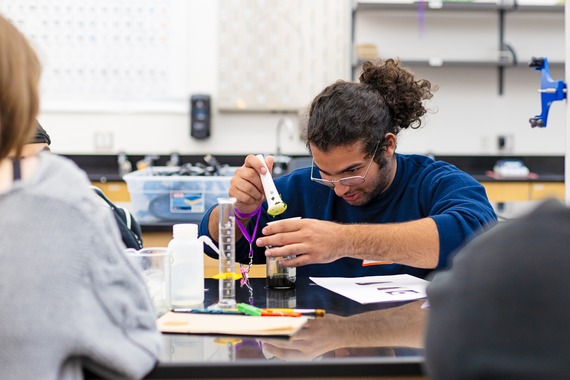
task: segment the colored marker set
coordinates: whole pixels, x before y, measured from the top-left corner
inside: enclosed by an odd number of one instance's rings
[[[276,310],[259,308],[252,305],[247,304],[243,303],[239,303],[237,306],[237,310],[247,315],[254,316],[281,316],[300,317],[301,313],[296,312],[292,311],[282,310],[283,311]]]
[[[260,308],[244,303],[240,303],[236,305],[236,309],[210,309],[198,308],[196,309],[176,308],[171,311],[178,313],[218,314],[222,314],[226,315],[231,314],[238,315],[261,316],[278,316],[299,317],[305,315],[305,316],[322,317],[325,315],[325,310],[321,309],[288,309],[278,308],[274,309],[268,308]]]

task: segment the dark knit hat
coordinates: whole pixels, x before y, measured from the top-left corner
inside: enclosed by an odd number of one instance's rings
[[[36,133],[35,135],[30,142],[31,143],[46,143],[49,145],[52,143],[48,134],[40,124],[36,120]]]

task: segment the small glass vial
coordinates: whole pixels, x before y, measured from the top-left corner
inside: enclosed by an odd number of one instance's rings
[[[266,288],[266,302],[267,308],[284,308],[293,309],[297,307],[296,300],[296,288],[286,289],[274,289]]]
[[[296,275],[296,267],[285,267],[279,264],[280,261],[284,259],[294,258],[294,256],[287,256],[285,257],[268,257],[266,260],[266,277],[267,287],[271,289],[290,289],[295,287]]]
[[[267,287],[271,289],[291,289],[295,287],[296,275],[296,267],[285,267],[279,264],[279,261],[286,259],[291,259],[295,257],[293,254],[292,256],[278,257],[270,257],[266,258],[266,277]],[[302,217],[293,217],[291,218],[284,219],[268,222],[269,225],[282,222],[286,220],[298,220]],[[266,248],[271,248],[271,245]]]

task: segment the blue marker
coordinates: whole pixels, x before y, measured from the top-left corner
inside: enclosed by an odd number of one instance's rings
[[[171,310],[176,313],[187,313],[210,314],[225,314],[242,315],[245,314],[235,309],[226,309],[228,310],[220,309],[214,309],[194,308],[176,308]]]

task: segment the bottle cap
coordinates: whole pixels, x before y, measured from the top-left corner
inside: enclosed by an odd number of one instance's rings
[[[174,224],[173,227],[173,237],[176,238],[197,238],[198,234],[198,225],[196,224]]]

